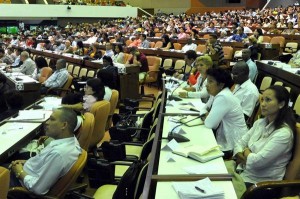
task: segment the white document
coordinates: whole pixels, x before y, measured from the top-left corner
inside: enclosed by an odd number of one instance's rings
[[[173,151],[177,149],[178,147],[179,149],[179,145],[175,139],[173,139],[163,147],[162,150],[171,151]]]

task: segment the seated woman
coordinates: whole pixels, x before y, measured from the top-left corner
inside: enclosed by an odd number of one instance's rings
[[[257,43],[259,44],[263,42],[263,32],[261,28],[256,28],[253,33],[254,37],[257,39]]]
[[[165,50],[174,49],[174,45],[173,44],[170,40],[169,36],[165,34],[164,36],[163,34],[162,38],[161,36],[163,44],[161,49]]]
[[[295,34],[297,31],[297,29],[294,29],[293,24],[293,22],[288,22],[287,26],[288,28],[284,30],[283,30],[281,34],[295,35]]]
[[[206,117],[204,122],[206,127],[212,129],[216,131],[216,139],[218,144],[222,146],[221,150],[225,153],[225,159],[231,157],[234,146],[248,130],[246,124],[244,117],[243,111],[239,101],[233,94],[230,89],[233,84],[232,78],[230,73],[223,69],[219,68],[212,68],[207,70],[207,83],[206,87],[208,93],[214,97],[210,110]],[[209,100],[206,107],[210,106],[211,100]]]
[[[82,111],[86,112],[90,111],[91,107],[95,102],[103,100],[105,93],[104,85],[103,84],[100,79],[96,78],[94,78],[88,80],[85,88],[85,94],[83,97],[83,102],[80,102],[76,104],[63,104],[62,106],[66,108],[70,108],[75,110],[76,111]]]
[[[102,57],[102,54],[100,50],[98,50],[98,45],[94,43],[95,44],[91,44],[90,47],[88,54],[89,57],[93,59],[99,59],[97,58]],[[101,53],[99,56],[99,52]]]
[[[85,54],[85,49],[82,41],[78,40],[80,41],[77,41],[76,51],[75,49],[74,54],[81,56],[84,56]]]
[[[122,45],[120,44],[116,45],[114,47],[114,55],[112,57],[113,62],[118,63],[125,64],[123,49]]]
[[[213,62],[210,56],[206,55],[204,55],[196,58],[195,65],[200,73],[200,75],[198,76],[196,84],[192,86],[185,87],[184,90],[188,92],[179,92],[179,96],[185,98],[187,97],[192,98],[200,98],[203,100],[202,101],[206,102],[209,97],[209,95],[206,88],[207,80],[207,73],[206,75],[207,70],[213,66]]]
[[[48,67],[48,64],[44,57],[36,57],[35,61],[36,65],[36,67],[32,75],[32,78],[36,80],[39,80],[39,78],[41,74],[44,67]],[[44,82],[39,82],[42,83]]]
[[[102,69],[98,71],[97,76],[100,79],[105,81],[104,85],[107,85],[109,88],[114,89],[119,89],[117,88],[118,76],[118,68],[114,66],[113,62],[111,57],[107,56],[103,56],[103,67]],[[105,99],[109,101],[110,97],[111,94],[110,95],[106,95],[106,97]],[[106,87],[106,92],[112,93],[111,92],[111,89],[109,92]],[[103,74],[107,75],[109,77],[103,77]]]
[[[234,148],[234,154],[237,164],[239,164],[243,170],[241,176],[248,187],[255,183],[263,181],[267,181],[282,180],[284,176],[287,164],[288,164],[292,155],[293,141],[293,134],[295,131],[296,122],[292,110],[288,107],[289,99],[289,92],[284,87],[275,85],[270,87],[264,91],[261,101],[261,112],[264,118],[256,121],[253,126],[236,144]]]
[[[105,90],[105,94],[103,99],[109,101],[110,101],[112,93],[112,89],[116,89],[117,87],[117,77],[114,76],[114,74],[108,71],[104,70],[100,70],[97,74],[97,78],[99,78],[102,82],[104,86]]]

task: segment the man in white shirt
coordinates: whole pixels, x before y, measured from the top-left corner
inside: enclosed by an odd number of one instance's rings
[[[140,37],[141,42],[139,47],[145,48],[149,48],[150,46],[150,42],[146,39],[146,35],[145,34],[141,34]]]
[[[246,63],[247,62],[241,61],[237,63],[236,63],[232,69],[232,74],[233,80],[236,85],[233,91],[234,96],[238,98],[240,102],[240,104],[243,110],[244,115],[246,119],[250,117],[252,113],[259,98],[259,92],[256,86],[256,85],[253,84],[249,78],[249,68]]]
[[[192,43],[192,39],[190,37],[187,41],[187,43],[184,47],[183,45],[182,51],[184,52],[188,52],[186,51],[191,50],[196,51],[197,47],[198,46],[194,43]]]
[[[66,174],[77,160],[82,151],[82,150],[76,138],[73,133],[77,123],[77,115],[72,109],[61,108],[54,111],[45,125],[45,135],[55,139],[42,150],[40,154],[33,157],[27,160],[16,160],[11,163],[12,174],[11,176],[10,187],[21,186],[38,195],[45,195],[57,181],[60,178]]]
[[[108,42],[108,43],[105,44],[106,50],[104,55],[102,56],[106,56],[113,57],[114,53],[112,49],[112,44]]]
[[[242,58],[247,64],[249,68],[249,79],[253,82],[255,82],[258,72],[256,64],[252,61],[251,56],[251,50],[249,49],[243,49],[242,52]]]
[[[25,51],[23,51],[20,56],[20,60],[24,63],[18,68],[7,69],[8,72],[20,72],[26,75],[32,75],[35,69],[36,69],[36,65],[34,61],[29,57],[29,53]]]

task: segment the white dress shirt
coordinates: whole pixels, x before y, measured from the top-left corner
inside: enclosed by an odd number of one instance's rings
[[[216,139],[218,144],[222,146],[221,150],[226,151],[233,150],[234,146],[238,141],[248,130],[245,121],[242,109],[239,102],[237,98],[233,96],[233,94],[229,88],[225,88],[217,94],[214,98],[211,109],[205,121],[205,125],[207,128],[216,129]]]
[[[238,84],[236,85],[234,90],[233,91],[234,96],[238,98],[240,102],[240,104],[243,110],[243,113],[249,117],[250,117],[258,100],[259,96],[259,92],[256,86],[256,85],[253,84],[249,78],[247,81],[240,85]]]
[[[192,44],[187,44],[183,46],[182,50],[183,52],[187,52],[188,50],[192,50],[196,51],[197,47],[198,46],[194,43],[190,43]]]
[[[206,88],[207,81],[207,77],[203,82],[203,78],[201,74],[200,74],[197,79],[197,81],[195,85],[193,85],[193,89],[194,88],[197,90],[194,92],[188,92],[188,94],[187,94],[189,98],[200,98],[204,100],[206,102],[209,97],[209,95]]]
[[[242,152],[245,148],[249,148],[251,151],[247,158],[246,165],[244,165],[244,169],[241,175],[245,182],[255,183],[263,181],[267,181],[282,180],[284,176],[287,164],[288,164],[292,154],[293,140],[293,133],[289,126],[285,125],[275,131],[274,128],[273,123],[267,124],[267,120],[265,118],[256,121],[251,129],[239,140],[235,146],[234,151],[234,155],[238,153],[238,152]]]
[[[20,72],[26,75],[32,75],[36,67],[36,65],[34,61],[30,58],[27,58],[19,68],[13,68],[12,71],[15,72]]]
[[[56,183],[58,179],[66,174],[71,168],[78,158],[82,151],[76,137],[71,137],[62,139],[54,140],[41,151],[41,153],[27,160],[24,165],[23,169],[27,174],[24,179],[21,183],[30,191],[35,193],[39,195],[46,194],[52,186]]]

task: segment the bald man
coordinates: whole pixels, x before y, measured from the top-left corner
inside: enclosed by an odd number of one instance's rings
[[[256,86],[256,85],[253,84],[249,78],[249,68],[246,63],[247,62],[241,61],[235,64],[232,69],[232,74],[233,80],[236,85],[235,84],[235,88],[233,91],[234,96],[238,98],[244,114],[246,119],[248,119],[251,115],[254,109],[259,97],[259,92]]]
[[[26,75],[32,75],[35,69],[36,69],[36,65],[34,61],[30,58],[29,53],[25,51],[23,51],[20,56],[20,60],[24,63],[18,68],[8,69],[9,72],[20,72]]]

